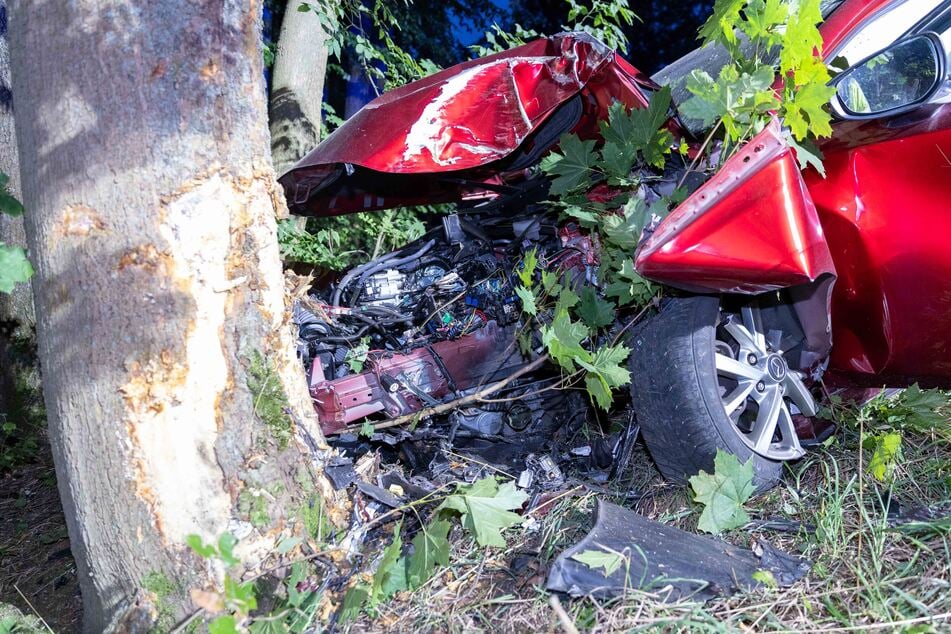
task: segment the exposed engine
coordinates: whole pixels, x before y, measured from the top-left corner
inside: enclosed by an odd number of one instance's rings
[[[597,261],[589,238],[570,223],[560,228],[540,214],[517,218],[470,216],[465,220],[455,214],[443,217],[442,224],[411,245],[351,269],[331,288],[300,299],[294,310],[300,333],[299,354],[308,372],[311,393],[325,433],[337,433],[369,417],[373,420],[394,419],[458,400],[519,371],[537,355],[532,351],[521,351],[518,343],[521,309],[513,278],[527,249],[536,248],[540,267],[580,283],[593,275]],[[545,418],[545,410],[565,396],[550,391],[538,397],[536,385],[549,381],[537,373],[512,381],[491,403],[471,403],[445,412],[454,427],[485,435],[524,433]],[[528,348],[539,346],[530,334],[522,338]]]

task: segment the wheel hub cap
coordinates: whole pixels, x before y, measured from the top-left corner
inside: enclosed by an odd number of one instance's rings
[[[785,378],[788,370],[788,366],[785,360],[779,354],[771,354],[767,359],[766,367],[769,377],[776,383],[782,382]]]
[[[799,443],[792,417],[791,405],[805,416],[815,416],[818,409],[814,400],[803,382],[801,373],[790,369],[782,351],[771,350],[767,343],[759,309],[754,307],[744,307],[739,315],[728,314],[722,325],[727,336],[718,340],[715,352],[715,364],[721,387],[723,406],[739,437],[753,452],[771,460],[789,460],[801,457],[806,452]]]

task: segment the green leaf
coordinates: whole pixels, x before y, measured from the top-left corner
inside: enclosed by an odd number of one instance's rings
[[[225,532],[219,537],[218,544],[218,554],[223,564],[227,567],[233,567],[241,562],[233,553],[233,549],[238,541],[230,532]]]
[[[213,544],[205,544],[200,536],[196,534],[190,534],[186,536],[186,544],[197,554],[202,558],[209,559],[217,556],[217,550]]]
[[[514,291],[521,301],[523,311],[528,314],[533,316],[537,314],[536,300],[533,291],[522,286],[515,286]]]
[[[615,552],[608,552],[597,550],[587,550],[572,555],[571,558],[587,566],[592,569],[601,568],[604,570],[604,576],[608,577],[612,574],[625,562],[625,558],[619,553]]]
[[[592,354],[582,346],[580,342],[588,337],[588,330],[582,323],[572,321],[565,310],[557,311],[551,325],[541,327],[542,341],[552,358],[564,369],[573,372],[575,368],[575,362],[579,359],[589,360]]]
[[[826,173],[822,161],[822,156],[821,152],[816,144],[808,138],[798,141],[784,128],[784,138],[789,146],[793,149],[800,169],[804,170],[810,165],[816,169],[821,176],[825,177]]]
[[[553,179],[549,192],[555,196],[566,193],[579,187],[590,183],[596,158],[594,150],[595,140],[582,141],[577,135],[565,134],[561,138],[559,147],[562,154],[552,152],[541,161],[540,166],[543,172]]]
[[[900,399],[901,407],[906,411],[903,423],[919,431],[927,432],[936,429],[948,429],[950,423],[947,417],[937,411],[950,403],[946,394],[937,389],[921,390],[916,382],[902,393]]]
[[[224,596],[226,608],[245,616],[257,607],[254,584],[253,582],[240,583],[229,576],[225,574],[224,583]]]
[[[760,40],[768,49],[781,43],[782,39],[782,34],[779,27],[784,26],[788,16],[788,5],[781,0],[748,0],[743,10],[743,20],[739,22],[738,27],[743,32],[752,40]]]
[[[632,195],[622,209],[620,215],[614,214],[604,216],[602,220],[601,233],[607,241],[623,250],[631,250],[636,248],[638,244],[647,221],[647,207],[642,199]]]
[[[778,584],[772,572],[768,570],[757,570],[752,575],[752,579],[772,589],[778,588]]]
[[[741,526],[749,521],[749,517],[742,505],[751,497],[755,490],[753,483],[753,462],[751,457],[745,464],[741,464],[733,454],[717,449],[714,474],[709,474],[704,471],[688,479],[695,494],[694,500],[704,505],[698,524],[698,529],[715,534]]]
[[[295,562],[292,566],[290,574],[285,583],[288,596],[288,603],[293,607],[300,607],[308,597],[313,594],[309,589],[302,592],[298,590],[298,586],[307,579],[308,573],[306,562]]]
[[[368,585],[362,584],[357,584],[349,589],[344,596],[340,612],[340,620],[345,623],[356,619],[370,599],[370,589]]]
[[[630,350],[622,345],[610,347],[604,347],[597,349],[590,362],[582,359],[576,359],[577,363],[583,367],[588,372],[585,377],[586,389],[594,400],[602,409],[607,410],[610,406],[613,399],[612,390],[630,383],[630,372],[622,365],[630,355]]]
[[[783,103],[782,114],[785,122],[797,140],[805,139],[810,131],[817,136],[831,136],[831,116],[824,108],[835,93],[835,88],[817,83],[810,83],[799,88],[791,97],[787,97]]]
[[[570,288],[565,287],[560,292],[553,312],[557,314],[562,312],[566,312],[580,302],[580,297]]]
[[[728,46],[737,44],[737,38],[735,31],[745,0],[715,0],[713,12],[701,28],[699,34],[705,43],[718,42]]]
[[[234,616],[228,615],[223,616],[219,616],[209,623],[208,628],[209,634],[238,634],[236,618]]]
[[[11,293],[16,283],[26,282],[31,278],[34,272],[33,268],[27,257],[25,250],[18,246],[6,245],[0,242],[0,292]]]
[[[608,173],[622,178],[627,176],[639,151],[645,162],[661,169],[665,162],[664,155],[670,151],[673,140],[672,134],[665,127],[671,102],[671,90],[666,85],[652,95],[646,108],[635,108],[627,112],[623,105],[616,102],[608,109],[609,118],[607,122],[601,122],[600,127],[605,143],[602,153],[602,160]]]
[[[522,267],[518,272],[518,276],[523,285],[527,288],[532,288],[534,275],[537,265],[537,249],[534,247],[526,252],[522,262]]]
[[[363,337],[356,346],[349,349],[346,354],[345,361],[353,373],[361,373],[368,356],[370,339],[369,337]]]
[[[606,297],[616,297],[622,306],[633,302],[636,305],[646,305],[653,296],[654,290],[653,285],[647,280],[639,275],[634,268],[633,259],[627,258],[622,261],[620,268],[612,272],[613,281],[605,288],[604,293]]]
[[[371,420],[367,419],[362,423],[359,433],[359,436],[366,438],[371,438],[376,430]]]
[[[379,566],[373,577],[370,594],[371,603],[375,604],[390,597],[397,592],[407,589],[406,560],[401,556],[402,546],[402,539],[400,535],[401,523],[399,522],[395,525],[393,542],[384,549]]]
[[[597,329],[613,323],[615,319],[615,311],[612,303],[601,299],[595,289],[590,286],[585,286],[582,290],[580,299],[580,303],[577,308],[577,313],[586,324],[592,329]]]
[[[506,543],[500,532],[506,528],[523,523],[524,519],[519,515],[510,511],[520,508],[528,498],[527,494],[515,488],[515,483],[508,481],[500,486],[494,477],[489,476],[470,485],[459,485],[454,493],[446,498],[437,510],[449,509],[461,513],[462,525],[475,536],[477,543],[482,546],[505,547]]]
[[[427,581],[433,574],[437,566],[449,566],[449,548],[448,535],[451,525],[447,520],[435,520],[430,526],[422,528],[413,539],[414,553],[408,560],[407,573],[408,584],[410,588],[417,588]]]
[[[902,436],[900,432],[891,432],[871,437],[863,441],[863,446],[870,445],[874,450],[866,470],[872,474],[874,478],[880,481],[884,481],[891,478],[901,454]]]

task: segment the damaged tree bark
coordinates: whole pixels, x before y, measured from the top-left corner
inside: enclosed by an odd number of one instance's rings
[[[281,175],[318,144],[323,98],[323,89],[328,57],[327,38],[313,10],[300,11],[303,0],[290,0],[286,7],[274,61],[270,105],[270,124],[272,157],[276,173]],[[327,5],[337,0],[322,0]]]
[[[307,505],[314,476],[294,434],[304,428],[319,446],[323,444],[295,353],[288,322],[274,216],[284,205],[271,168],[262,76],[260,2],[191,0],[43,3],[21,0],[11,3],[11,55],[28,240],[34,260],[39,347],[54,460],[83,595],[86,631],[142,630],[191,610],[190,591],[215,587],[221,572],[197,559],[185,545],[186,536],[197,533],[209,542],[228,530],[242,537],[236,553],[251,567],[285,534],[296,529],[299,511]],[[156,579],[169,581],[175,591],[160,597],[154,590]]]

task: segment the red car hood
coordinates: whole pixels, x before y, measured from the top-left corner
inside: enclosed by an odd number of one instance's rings
[[[564,131],[595,132],[610,103],[617,99],[634,108],[647,104],[643,89],[657,89],[651,80],[597,40],[584,33],[566,33],[535,41],[508,51],[460,64],[382,95],[355,114],[281,178],[292,213],[307,215],[332,215],[412,204],[427,204],[457,200],[485,189],[479,183],[498,184],[500,173],[507,169],[501,162],[533,143],[535,135],[554,112],[578,95],[583,95],[581,111]],[[549,146],[557,140],[556,135],[543,141]]]

